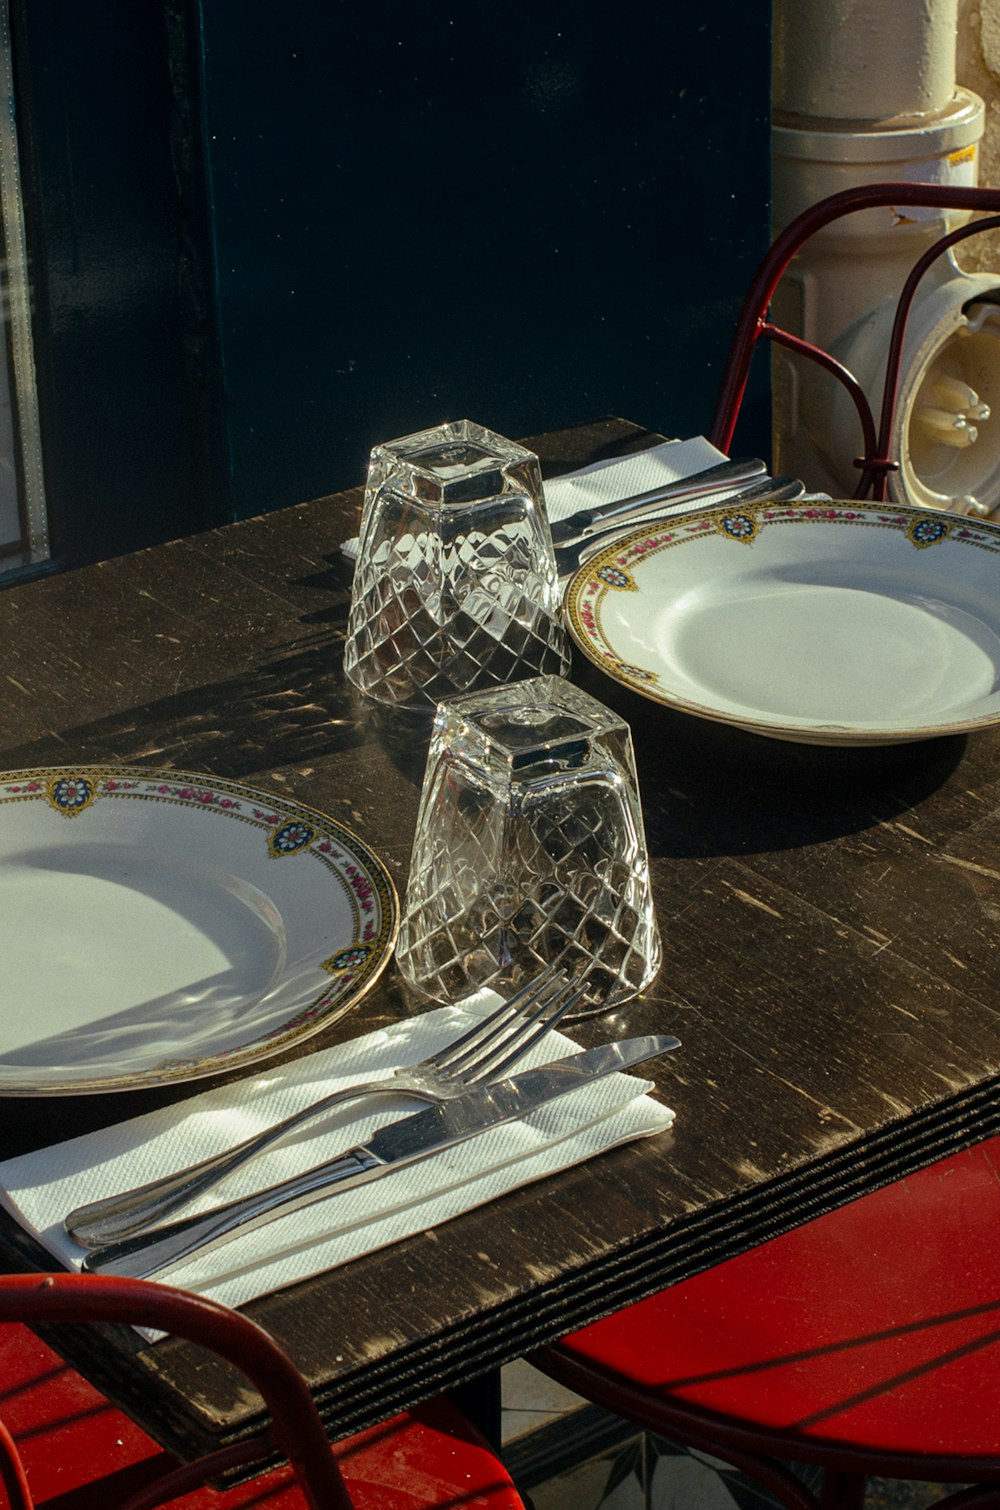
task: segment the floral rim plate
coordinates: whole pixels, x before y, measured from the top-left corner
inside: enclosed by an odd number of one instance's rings
[[[324,1028],[354,1006],[388,963],[398,924],[397,894],[381,862],[356,836],[329,818],[293,802],[225,780],[171,770],[81,767],[0,773],[0,924],[7,1005],[0,1021],[0,1095],[82,1094],[160,1086],[254,1065]]]
[[[804,502],[702,510],[631,534],[592,556],[572,578],[565,595],[565,614],[575,643],[608,675],[655,702],[771,737],[814,744],[862,745],[917,740],[984,728],[1000,722],[1000,527],[945,513],[885,504]]]

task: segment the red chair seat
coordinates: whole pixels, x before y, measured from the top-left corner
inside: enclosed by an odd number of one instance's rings
[[[993,1138],[817,1219],[562,1340],[531,1360],[581,1394],[673,1440],[725,1453],[724,1445],[856,1473],[957,1482],[1000,1482],[1000,1138]]]
[[[0,1327],[0,1416],[17,1443],[32,1493],[41,1510],[108,1510],[176,1465],[176,1461],[23,1325],[12,1323]],[[439,1399],[337,1444],[334,1453],[356,1510],[428,1510],[432,1507],[468,1510],[523,1510],[522,1502],[495,1456],[457,1409]],[[224,1492],[202,1487],[170,1503],[186,1510],[302,1510],[303,1500],[288,1468],[284,1466]]]

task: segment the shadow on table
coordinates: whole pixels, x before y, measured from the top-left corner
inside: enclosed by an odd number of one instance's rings
[[[968,743],[966,736],[870,747],[816,746],[766,738],[654,704],[604,675],[576,651],[573,668],[574,680],[631,724],[650,854],[678,857],[749,854],[794,848],[860,832],[905,813],[945,783],[959,764]],[[385,709],[354,696],[355,713],[407,781],[419,788],[424,774],[432,724],[432,716]],[[339,553],[329,558],[326,570],[295,581],[296,585],[329,591],[336,603],[302,618],[303,624],[345,627],[352,569]],[[655,437],[643,430],[622,438],[620,421],[608,419],[608,456],[645,449]],[[547,476],[581,465],[572,430],[564,435],[565,456],[546,456]],[[592,427],[586,427],[588,444],[593,447]]]
[[[947,782],[967,750],[967,736],[946,737],[915,743],[865,747],[813,746],[766,738],[653,704],[587,666],[575,665],[575,677],[591,694],[626,718],[632,730],[648,845],[652,855],[688,858],[761,853],[796,848],[863,831],[907,812]]]
[[[210,771],[216,776],[239,779],[268,768],[305,761],[356,748],[366,741],[365,712],[351,690],[345,690],[342,673],[342,633],[324,628],[276,649],[250,670],[133,705],[117,713],[62,729],[59,734],[4,749],[6,769],[55,764],[122,762]]]
[[[599,700],[623,715],[632,729],[650,853],[693,857],[744,854],[793,848],[860,831],[903,814],[946,782],[966,751],[965,736],[870,748],[817,747],[767,739],[655,705],[627,690],[586,663],[575,666],[575,679]],[[250,670],[196,685],[4,750],[5,768],[117,762],[207,771],[238,780],[266,770],[357,749],[375,738],[406,780],[417,788],[422,781],[431,729],[430,716],[387,713],[358,696],[343,679],[343,629],[341,624],[310,628],[301,637],[270,651]]]

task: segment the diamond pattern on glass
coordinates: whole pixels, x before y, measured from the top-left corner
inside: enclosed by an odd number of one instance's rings
[[[588,983],[587,1007],[599,1011],[633,996],[649,983],[660,962],[660,943],[652,907],[647,854],[627,726],[573,686],[548,676],[497,691],[450,700],[439,711],[424,783],[397,957],[403,974],[425,994],[449,1001],[487,984],[506,995],[553,961]]]
[[[520,448],[464,421],[381,447],[373,451],[345,648],[345,673],[359,690],[382,703],[404,708],[431,708],[443,698],[479,687],[550,673],[564,676],[569,670],[569,647],[561,615],[559,587],[536,457]]]

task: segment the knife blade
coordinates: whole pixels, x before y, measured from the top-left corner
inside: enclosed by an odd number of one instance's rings
[[[699,472],[665,482],[645,492],[622,499],[581,509],[569,516],[551,523],[552,541],[556,547],[578,543],[610,523],[640,517],[660,505],[693,500],[716,493],[723,493],[749,483],[763,480],[767,475],[767,466],[759,458],[723,461]]]
[[[653,1035],[601,1045],[520,1073],[505,1080],[476,1087],[462,1095],[383,1127],[368,1141],[274,1185],[199,1214],[171,1222],[89,1252],[82,1270],[141,1278],[166,1269],[192,1253],[219,1247],[240,1235],[331,1195],[389,1174],[498,1125],[518,1119],[550,1101],[613,1072],[626,1069],[678,1047],[680,1040],[668,1035]]]
[[[671,519],[705,510],[769,502],[792,501],[804,495],[807,490],[801,480],[788,476],[773,478],[765,476],[731,487],[717,487],[708,493],[702,492],[696,496],[651,502],[636,511],[609,520],[572,543],[556,546],[554,552],[558,575],[562,578],[574,572],[587,560],[608,544],[643,526],[651,529]]]

